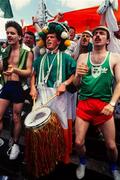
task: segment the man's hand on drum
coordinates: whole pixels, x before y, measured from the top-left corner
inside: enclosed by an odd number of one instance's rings
[[[63,83],[57,88],[56,95],[59,96],[66,91],[66,85]]]
[[[30,91],[30,95],[31,95],[33,100],[36,100],[38,96],[38,92],[36,88],[34,87],[32,87]]]

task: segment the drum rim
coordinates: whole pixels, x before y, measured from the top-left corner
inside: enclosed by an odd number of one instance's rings
[[[36,125],[29,125],[33,123],[26,123],[27,116],[24,122],[24,124],[26,128],[30,128],[34,129],[44,125],[49,119],[50,116],[52,112],[50,108],[46,106],[44,106],[41,108],[39,109],[49,109],[49,114],[47,118],[43,121],[40,123]],[[29,116],[30,114],[31,112],[32,114],[32,111],[28,114]],[[33,113],[34,113],[35,112],[33,112]]]
[[[51,114],[51,112],[49,116],[47,119],[40,124],[39,124],[35,126],[26,126],[26,128],[31,129],[36,129],[44,126],[49,120],[49,118]]]

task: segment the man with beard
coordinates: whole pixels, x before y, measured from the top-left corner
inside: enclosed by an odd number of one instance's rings
[[[86,160],[85,153],[86,155],[85,138],[88,129],[91,124],[100,128],[103,134],[109,160],[111,172],[115,180],[120,180],[120,174],[117,168],[118,152],[117,147],[115,141],[115,127],[113,114],[115,105],[120,97],[120,58],[119,54],[113,53],[108,52],[106,48],[110,41],[110,34],[108,29],[104,26],[97,26],[93,31],[93,45],[94,47],[92,53],[81,54],[77,62],[76,74],[74,80],[74,85],[79,86],[80,92],[79,100],[76,111],[75,132],[76,138],[75,136],[76,149],[80,157],[80,163],[76,171],[76,175],[78,179],[82,179],[85,174]],[[111,91],[112,87],[112,82],[115,75],[116,83],[115,88],[113,92]]]
[[[92,33],[89,31],[87,30],[83,32],[80,38],[77,43],[76,50],[75,48],[74,55],[73,56],[75,60],[77,60],[80,54],[85,53],[86,53],[92,50],[92,41],[91,43]]]

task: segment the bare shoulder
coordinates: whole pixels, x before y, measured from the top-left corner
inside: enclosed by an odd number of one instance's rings
[[[32,66],[32,64],[34,57],[33,53],[30,51],[28,53],[27,60],[27,64],[28,66]]]
[[[111,51],[111,63],[114,64],[119,64],[120,62],[120,54],[118,53],[112,53]]]
[[[111,62],[110,60],[111,67],[113,70],[113,72],[115,76],[116,82],[119,81],[120,81],[120,54],[116,53],[111,53],[111,59],[110,57]]]
[[[86,64],[87,62],[88,57],[88,53],[83,53],[82,55],[81,53],[77,61],[77,62]]]
[[[34,56],[32,51],[29,51],[28,54],[29,57],[33,58],[33,56]]]

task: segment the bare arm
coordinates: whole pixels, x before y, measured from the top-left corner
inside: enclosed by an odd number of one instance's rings
[[[102,14],[101,17],[100,21],[100,25],[105,26],[106,22],[105,21],[105,14]]]
[[[116,83],[114,91],[111,99],[108,105],[106,105],[103,109],[101,113],[106,114],[104,115],[109,115],[113,113],[115,105],[117,102],[120,96],[120,56],[119,54],[115,54],[115,56],[113,53],[113,61],[114,65],[112,66],[112,70],[113,69],[116,81]]]
[[[3,63],[1,59],[0,64],[0,72],[2,72],[3,68]]]
[[[80,54],[79,58],[78,58],[76,71],[75,76],[73,80],[73,84],[76,86],[79,86],[80,85],[82,76],[86,74],[88,71],[87,63],[87,59],[88,53],[86,54]]]
[[[106,12],[105,17],[106,23],[109,29],[109,30],[114,32],[119,30],[116,17],[115,16],[114,12],[112,8],[113,7],[109,7]]]
[[[120,96],[120,79],[116,84],[113,94],[112,98],[111,99],[110,103],[113,102],[116,104]],[[114,106],[114,105],[113,104],[113,106]]]
[[[63,18],[64,14],[60,12],[55,16],[55,17],[54,21],[57,22],[61,20]]]
[[[36,23],[34,23],[34,26],[37,32],[42,32],[42,30],[38,24]]]
[[[56,95],[58,95],[58,96],[65,92],[67,90],[66,87],[67,86],[71,83],[72,83],[74,78],[74,74],[72,74],[67,80],[61,83],[61,84],[57,89]]]
[[[111,101],[114,102],[116,103],[114,104],[116,104],[120,96],[120,55],[118,54],[115,55],[116,62],[113,70],[114,70],[115,77],[116,81],[115,89],[114,90]]]
[[[28,77],[31,75],[32,71],[32,67],[33,57],[33,53],[31,52],[29,52],[27,58],[26,69],[21,69],[13,66],[12,64],[8,65],[8,70],[4,72],[4,76],[5,75],[9,76],[13,74],[13,73],[19,75],[19,76]]]
[[[37,17],[32,17],[33,24],[37,32],[41,32],[42,30],[40,26],[38,25],[38,21]]]
[[[116,18],[113,10],[111,6],[109,7],[108,7],[106,12],[105,13],[101,15],[100,24],[101,25],[105,26],[106,25],[110,31],[111,31],[115,32],[119,30],[117,23],[117,19]]]
[[[32,99],[37,99],[38,93],[36,86],[36,72],[35,74],[34,70],[30,81],[30,94],[32,97]]]
[[[33,24],[37,32],[42,32],[42,30],[38,23],[38,21],[37,17],[32,17]],[[56,22],[60,21],[63,17],[63,13],[61,13],[59,12],[55,17],[54,22]]]

